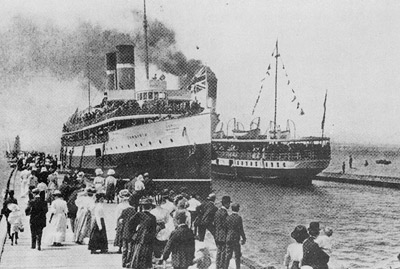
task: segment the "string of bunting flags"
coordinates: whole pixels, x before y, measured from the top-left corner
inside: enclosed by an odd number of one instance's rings
[[[287,84],[291,89],[293,96],[291,102],[295,104],[296,105],[296,109],[299,110],[299,115],[304,115],[305,113],[299,101],[297,99],[296,93],[294,89],[290,85],[290,80],[288,75],[284,64],[282,59],[279,54],[278,56],[281,60],[282,68],[285,73],[285,75],[287,79]],[[255,110],[260,98],[261,93],[264,87],[264,82],[267,78],[267,77],[271,76],[271,64],[269,64],[266,71],[264,77],[260,80],[261,84],[260,88],[259,93],[252,111],[252,115],[254,115]],[[275,57],[276,49],[275,47],[271,55],[273,57]]]

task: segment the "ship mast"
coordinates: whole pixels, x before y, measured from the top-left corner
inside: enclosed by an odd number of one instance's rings
[[[87,71],[88,87],[88,111],[90,114],[91,110],[91,104],[90,91],[91,93],[90,84],[90,74],[89,59],[87,62]]]
[[[144,28],[145,46],[145,59],[146,75],[146,79],[149,80],[149,68],[148,51],[148,42],[147,31],[148,23],[147,25],[146,10],[146,0],[144,0],[144,19],[143,24]]]
[[[275,53],[276,63],[275,82],[275,102],[274,119],[274,138],[276,138],[277,130],[276,131],[277,126],[276,122],[277,114],[277,83],[278,65],[278,57],[280,56],[278,50],[278,39],[276,42],[276,49]]]

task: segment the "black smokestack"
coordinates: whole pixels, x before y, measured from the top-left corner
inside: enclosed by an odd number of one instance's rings
[[[134,63],[135,65],[134,56],[134,45],[116,45],[117,51],[117,89],[122,90],[135,89],[135,72]]]
[[[107,90],[111,91],[116,89],[116,69],[117,61],[116,54],[115,52],[111,52],[106,54],[106,74],[107,76],[106,85],[107,83],[106,88]]]

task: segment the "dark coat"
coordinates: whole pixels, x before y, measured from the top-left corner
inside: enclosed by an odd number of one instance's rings
[[[227,233],[226,238],[226,242],[239,242],[241,237],[244,241],[246,238],[244,231],[242,217],[236,213],[232,213],[231,215],[227,217],[226,221]]]
[[[120,216],[118,220],[123,220],[122,221],[121,224],[118,224],[118,228],[119,226],[121,230],[121,240],[126,240],[131,241],[132,237],[132,235],[129,230],[129,226],[127,224],[132,217],[137,213],[134,207],[128,207],[122,211]],[[117,222],[120,223],[119,221]]]
[[[37,229],[43,229],[46,225],[46,214],[48,210],[47,202],[42,199],[41,197],[37,196],[36,197],[28,202],[28,205],[26,209],[25,208],[26,215],[30,215],[30,225],[35,227]]]
[[[175,267],[181,267],[185,268],[193,264],[195,253],[195,240],[194,235],[191,229],[186,225],[179,226],[172,232],[170,237],[164,250],[163,260],[167,260],[172,251],[172,265],[175,269]]]
[[[133,256],[128,267],[129,268],[151,268],[152,266],[153,243],[155,239],[156,235],[156,225],[157,227],[156,217],[149,212],[145,211],[146,212],[137,212],[127,223],[129,232],[132,237],[133,251]]]
[[[226,242],[227,229],[226,222],[228,215],[228,213],[226,209],[221,207],[215,214],[215,218],[214,222],[216,230],[215,233],[215,241],[218,242]]]
[[[328,269],[329,255],[324,252],[314,240],[314,237],[310,237],[304,241],[303,246],[303,256],[302,265],[308,265],[312,267],[314,269]]]
[[[208,201],[203,202],[197,209],[199,215],[198,215],[200,220],[199,225],[207,226],[207,225],[215,223],[214,222],[215,214],[218,209],[214,204],[212,201],[206,200]]]

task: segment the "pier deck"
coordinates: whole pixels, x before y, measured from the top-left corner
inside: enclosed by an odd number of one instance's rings
[[[316,180],[326,181],[330,181],[342,183],[346,183],[366,185],[384,187],[396,188],[400,188],[400,177],[393,177],[373,175],[365,175],[345,173],[322,172],[316,176]]]
[[[29,222],[29,217],[24,216],[23,220],[25,231],[19,234],[18,244],[13,246],[7,236],[5,218],[3,217],[0,223],[0,248],[1,252],[0,263],[0,268],[122,268],[122,255],[117,253],[117,248],[113,246],[115,235],[116,222],[114,217],[116,204],[109,204],[105,203],[104,206],[105,213],[107,217],[105,219],[109,244],[109,253],[105,254],[90,254],[87,245],[79,245],[74,243],[71,229],[67,229],[66,241],[62,247],[49,246],[42,243],[42,250],[33,249],[29,248],[31,244]],[[12,177],[16,180],[10,184],[10,189],[15,189],[15,195],[23,213],[27,203],[27,198],[20,198],[20,186],[19,175]],[[205,241],[203,244],[209,248],[211,253],[213,263],[215,263],[216,251],[216,247],[211,234],[207,233]],[[252,264],[252,262],[245,259],[243,263],[249,263],[241,268],[262,268]],[[160,266],[155,268],[172,268],[170,258],[167,262],[167,267]],[[230,268],[235,268],[234,263],[234,259],[231,260]],[[196,241],[196,249],[200,247],[200,242]],[[216,268],[214,264],[209,268]],[[196,268],[195,264],[189,268]]]

